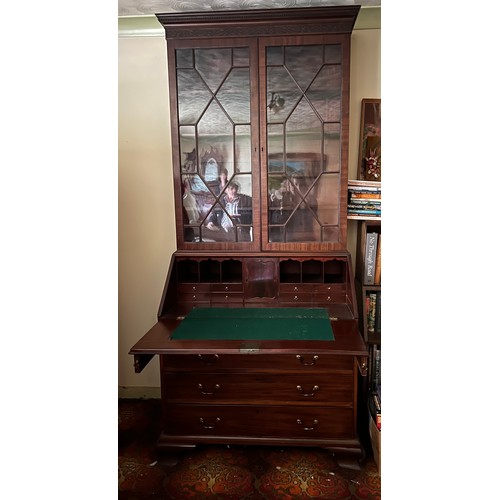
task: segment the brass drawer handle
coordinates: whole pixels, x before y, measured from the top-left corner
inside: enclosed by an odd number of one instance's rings
[[[318,424],[318,420],[314,419],[316,420],[313,420],[313,423],[311,427],[303,427],[303,430],[308,431],[314,430],[317,424]],[[303,423],[301,419],[297,419],[297,424],[301,426],[303,425]]]
[[[296,357],[300,362],[302,365],[306,366],[310,366],[315,365],[319,358],[320,357],[316,355],[314,357],[313,355],[312,362],[309,363],[305,362],[304,361],[301,355],[296,355]]]
[[[220,418],[218,417],[216,417],[215,422],[211,424],[205,424],[205,422],[203,418],[201,418],[199,419],[201,424],[202,424],[205,429],[213,429],[217,426],[215,425],[220,422]]]
[[[198,357],[203,363],[207,365],[211,365],[215,363],[219,358],[220,357],[216,354],[210,355],[203,355],[199,354]]]
[[[216,392],[220,387],[220,385],[219,384],[215,384],[213,392],[207,392],[203,390],[203,386],[202,384],[198,384],[198,388],[200,389],[201,394],[206,395],[214,395]]]
[[[297,389],[301,394],[302,396],[307,397],[315,396],[316,392],[317,391],[319,390],[319,386],[318,385],[314,385],[311,393],[304,393],[301,385],[297,385]]]

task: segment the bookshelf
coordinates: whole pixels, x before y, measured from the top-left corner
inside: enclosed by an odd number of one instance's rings
[[[367,421],[369,432],[369,439],[375,460],[380,470],[381,411],[381,322],[381,244],[382,238],[381,223],[380,218],[358,219],[355,280],[359,317],[359,324],[362,335],[368,347],[369,357],[367,388],[365,395],[367,402]]]
[[[358,221],[357,247],[356,260],[356,287],[358,303],[360,310],[360,328],[365,342],[379,345],[381,337],[381,244],[382,236],[380,220],[365,220]]]

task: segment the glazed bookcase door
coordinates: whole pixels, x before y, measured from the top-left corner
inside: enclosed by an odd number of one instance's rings
[[[256,61],[257,52],[255,40],[241,39],[233,39],[222,41],[172,41],[169,45],[169,73],[171,93],[173,158],[178,249],[189,249],[250,250],[260,248],[260,215],[257,124],[253,117],[257,116]]]
[[[264,250],[340,250],[346,248],[346,214],[349,84],[349,37],[335,35],[318,37],[310,36],[297,37],[292,44],[279,37],[261,39],[259,50],[262,63],[260,69],[261,162],[264,167],[261,174],[262,196],[262,241]]]

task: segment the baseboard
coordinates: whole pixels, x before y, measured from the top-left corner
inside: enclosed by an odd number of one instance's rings
[[[161,391],[160,387],[118,387],[118,399],[161,399]]]

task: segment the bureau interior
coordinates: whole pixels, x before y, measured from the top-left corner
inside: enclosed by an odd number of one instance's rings
[[[353,283],[350,256],[346,254],[333,256],[312,257],[258,255],[237,257],[233,256],[204,256],[184,255],[176,253],[172,258],[158,317],[184,315],[195,307],[297,307],[327,307],[333,316],[348,319],[357,318],[356,302],[353,298]]]

